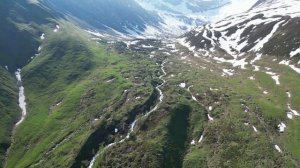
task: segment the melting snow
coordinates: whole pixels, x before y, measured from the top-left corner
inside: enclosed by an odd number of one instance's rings
[[[53,31],[54,32],[58,32],[58,31],[60,28],[59,24],[58,26],[57,24],[55,28]]]
[[[291,94],[288,90],[286,93],[289,99],[290,97],[291,99]]]
[[[253,65],[255,69],[254,71],[259,71],[260,70],[260,66]]]
[[[201,143],[204,137],[203,135],[203,133],[198,141],[198,143]]]
[[[230,76],[233,76],[234,74],[234,70],[232,69],[223,69],[223,75],[221,76],[228,76],[226,75]]]
[[[140,47],[145,48],[154,48],[154,46],[150,45],[144,45],[144,44]]]
[[[252,64],[261,59],[262,55],[263,54],[257,54],[255,58],[249,63]]]
[[[258,131],[255,126],[252,126],[252,127],[255,132],[259,132]]]
[[[191,51],[194,51],[195,49],[195,47],[194,46],[190,46],[190,43],[186,42],[186,38],[180,38],[182,39],[178,39],[178,43],[187,48]]]
[[[282,121],[278,126],[279,132],[282,133],[283,133],[286,127],[286,126]]]
[[[291,112],[296,116],[300,116],[300,115],[297,111],[292,109],[290,104],[288,104],[288,108],[290,112]]]
[[[42,48],[42,46],[39,46],[38,48],[38,52],[40,52]]]
[[[271,75],[272,79],[275,81],[276,85],[280,85],[279,77],[280,76],[273,72],[266,72],[266,74]]]
[[[255,77],[254,76],[250,76],[249,79],[251,80],[255,80]]]
[[[289,119],[293,119],[293,113],[292,112],[288,112],[287,115],[287,116]]]
[[[216,89],[210,88],[210,91],[218,91],[220,89]]]
[[[179,86],[179,87],[184,88],[186,87],[186,83],[181,83]]]
[[[114,81],[116,79],[114,78],[108,80],[105,82],[109,83]]]
[[[282,153],[282,151],[278,145],[275,145],[275,149],[280,153]]]
[[[274,34],[283,22],[285,22],[285,20],[282,21],[277,23],[276,23],[273,28],[271,32],[269,33],[271,34],[269,34],[257,43],[251,50],[252,51],[258,51],[263,48],[263,47],[269,40]]]
[[[300,68],[298,68],[294,65],[291,65],[289,60],[284,60],[282,61],[278,64],[286,65],[293,69],[295,72],[300,73]]]
[[[215,119],[209,115],[211,114],[207,114],[209,120],[212,121]]]
[[[300,54],[300,48],[296,49],[295,51],[291,51],[290,56],[290,57],[294,57],[295,55]]]
[[[40,37],[41,40],[44,40],[45,38],[45,34],[43,32],[42,35]]]

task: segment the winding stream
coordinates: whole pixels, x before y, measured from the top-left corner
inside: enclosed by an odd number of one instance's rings
[[[159,96],[159,101],[151,110],[141,117],[134,120],[130,125],[130,129],[125,138],[124,138],[117,142],[112,143],[106,146],[103,150],[103,151],[115,145],[123,142],[130,137],[131,133],[133,132],[137,122],[138,121],[143,118],[146,117],[147,117],[152,113],[157,110],[159,106],[162,102],[164,97],[162,90],[160,88],[167,82],[162,78],[167,75],[164,69],[166,61],[162,61],[164,62],[161,65],[161,70],[163,73],[160,77],[159,75],[159,79],[163,81],[160,85],[156,86],[155,90],[156,89],[159,93],[160,97]],[[93,158],[90,163],[88,167],[89,168],[93,168],[95,162],[100,154],[101,153],[97,153]]]

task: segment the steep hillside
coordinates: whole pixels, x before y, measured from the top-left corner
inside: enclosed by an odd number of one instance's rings
[[[67,19],[74,19],[81,26],[86,29],[92,29],[100,31],[103,31],[114,34],[122,33],[127,34],[139,34],[143,33],[147,26],[159,27],[160,18],[155,14],[145,10],[141,7],[133,0],[129,0],[125,1],[119,0],[110,1],[106,0],[102,1],[92,0],[81,1],[73,0],[68,1],[54,0],[41,0],[41,4],[49,8],[62,14]]]
[[[155,81],[157,72],[159,67],[155,63],[150,61],[139,54],[131,54],[129,53],[119,54],[108,46],[93,42],[89,42],[89,37],[82,31],[69,24],[60,24],[60,29],[56,32],[50,31],[45,33],[46,38],[43,42],[41,51],[37,57],[23,69],[23,83],[26,90],[27,109],[28,114],[23,122],[17,129],[14,138],[14,142],[9,154],[6,167],[25,167],[29,166],[38,167],[42,165],[46,167],[70,167],[76,159],[76,163],[85,165],[87,160],[91,160],[93,156],[93,150],[97,148],[99,144],[111,142],[115,138],[113,133],[115,128],[119,129],[120,133],[126,132],[130,123],[142,111],[138,110],[134,110],[139,104],[143,104],[152,95],[153,87],[151,83]],[[92,146],[87,146],[86,143],[90,144],[90,138],[95,139],[93,132],[101,131],[103,135],[92,142]],[[149,103],[153,104],[156,99],[151,98]],[[85,152],[84,158],[80,157],[81,152]],[[135,98],[140,95],[140,99]],[[133,99],[127,102],[127,99]],[[86,146],[89,149],[85,151]]]
[[[52,13],[38,6],[37,4],[31,3],[29,1],[19,0],[4,0],[0,2],[0,17],[1,21],[0,26],[0,38],[1,36],[0,45],[0,66],[7,66],[10,72],[14,72],[17,68],[21,68],[29,62],[31,57],[35,55],[37,52],[40,41],[40,37],[42,34],[42,30],[43,25],[55,26],[54,22],[49,20],[54,17]]]
[[[19,117],[19,113],[18,112],[20,111],[17,102],[18,96],[17,92],[16,81],[6,70],[1,67],[0,68],[0,167],[2,167],[3,166],[6,153],[10,145],[11,141],[12,131],[13,127],[16,122],[18,117]]]
[[[126,34],[140,33],[151,27],[161,26],[165,19],[159,14],[154,14],[136,2],[155,5],[156,10],[163,10],[169,14],[181,12],[181,7],[193,13],[202,12],[201,3],[207,4],[203,10],[207,10],[222,5],[216,1],[192,1],[178,0],[156,1],[89,0],[85,1],[44,0],[12,1],[5,0],[0,2],[2,22],[1,32],[0,73],[0,164],[5,162],[4,168],[42,168],[65,167],[80,168],[111,167],[118,168],[131,167],[156,168],[165,167],[184,168],[207,167],[300,167],[300,136],[299,132],[300,120],[300,86],[299,49],[300,45],[298,28],[300,15],[297,8],[299,1],[293,0],[261,0],[250,10],[244,13],[228,17],[218,22],[205,25],[185,34],[178,39],[130,38]],[[17,87],[22,88],[19,92],[23,118],[19,120],[21,111],[18,106]],[[111,31],[119,36],[112,38],[106,38]],[[6,43],[6,38],[12,34],[16,36]],[[18,67],[22,68],[21,73],[13,74]],[[96,33],[86,31],[95,29],[103,30]],[[10,145],[6,158],[5,153]]]

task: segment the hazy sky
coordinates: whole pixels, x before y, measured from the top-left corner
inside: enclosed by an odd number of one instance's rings
[[[229,5],[227,5],[220,9],[218,15],[213,18],[214,21],[221,19],[230,15],[241,13],[247,10],[253,6],[257,1],[258,0],[230,0],[233,2]]]

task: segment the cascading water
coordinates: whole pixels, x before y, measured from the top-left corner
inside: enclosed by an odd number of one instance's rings
[[[16,124],[16,126],[20,125],[24,120],[27,114],[25,96],[25,92],[24,88],[22,84],[21,71],[21,69],[18,69],[15,73],[15,74],[17,81],[17,85],[19,89],[19,106],[21,110],[21,118]]]
[[[123,142],[131,136],[129,135],[133,132],[136,125],[137,121],[144,117],[146,117],[148,116],[155,111],[156,111],[159,106],[163,100],[164,96],[163,93],[160,88],[164,85],[166,81],[163,79],[162,79],[166,74],[165,69],[164,71],[164,66],[166,62],[165,60],[161,65],[161,69],[163,73],[159,78],[160,79],[163,81],[160,85],[156,86],[156,89],[159,93],[160,94],[159,101],[151,110],[141,117],[134,120],[130,126],[130,129],[125,138],[124,138],[117,142],[114,142],[106,146],[103,150],[107,149],[119,143],[121,143]],[[93,168],[95,162],[99,155],[99,153],[97,153],[93,158],[90,163],[88,167],[89,168]]]

